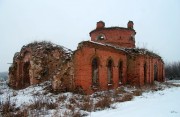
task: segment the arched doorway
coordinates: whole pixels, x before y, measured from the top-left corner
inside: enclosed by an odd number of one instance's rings
[[[23,84],[22,83],[23,87],[26,87],[30,85],[30,79],[29,72],[30,62],[25,62],[23,68],[23,77],[22,81],[23,80],[22,82]]]

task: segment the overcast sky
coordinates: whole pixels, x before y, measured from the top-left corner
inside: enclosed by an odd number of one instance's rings
[[[126,27],[129,20],[132,20],[134,23],[134,28],[137,32],[136,37],[136,45],[140,47],[145,47],[161,55],[164,61],[167,62],[179,61],[180,59],[180,0],[0,0],[0,71],[7,71],[10,65],[6,63],[11,63],[15,52],[20,51],[21,47],[24,45],[34,41],[35,40],[45,40],[50,41],[59,45],[62,45],[73,50],[75,50],[79,42],[86,40],[90,40],[89,33],[92,30],[96,27],[96,23],[100,20],[105,22],[106,27],[115,26]]]

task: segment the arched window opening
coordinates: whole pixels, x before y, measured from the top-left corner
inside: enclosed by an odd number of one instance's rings
[[[98,66],[99,66],[98,63],[98,59],[96,58],[95,57],[92,61],[92,85],[98,85],[99,83],[99,78],[98,71],[99,73]]]
[[[122,84],[123,80],[123,62],[121,60],[119,63],[119,67],[118,65],[119,69],[118,67],[119,75],[119,84]]]
[[[144,84],[148,83],[147,82],[147,66],[145,62],[144,67]]]
[[[158,69],[156,63],[154,66],[154,80],[157,81],[158,79]]]
[[[105,35],[103,34],[99,34],[96,38],[96,40],[101,41],[101,40],[105,40]]]
[[[107,67],[109,68],[107,68],[108,72],[107,70],[108,74],[107,73],[108,76],[108,84],[112,84],[113,82],[113,64],[112,60],[109,60],[108,63]]]

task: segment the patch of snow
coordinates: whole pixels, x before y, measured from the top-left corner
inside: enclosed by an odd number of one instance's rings
[[[101,117],[99,116],[108,117],[120,117],[118,116],[125,117],[180,117],[180,87],[175,87],[167,89],[164,90],[155,92],[143,93],[143,95],[138,97],[136,97],[131,101],[120,103],[113,104],[116,106],[116,109],[106,110],[96,112],[92,112],[89,116],[90,117]]]
[[[170,80],[166,81],[166,82],[174,84],[180,84],[180,80]]]
[[[100,43],[93,41],[89,41],[89,42],[100,45],[105,46],[113,47],[113,48],[126,52],[124,48],[121,48],[110,44],[106,44]]]

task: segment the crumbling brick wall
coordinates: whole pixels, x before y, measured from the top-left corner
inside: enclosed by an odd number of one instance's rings
[[[54,81],[56,78],[61,76],[57,73],[61,72],[63,76],[60,77],[67,77],[69,78],[69,74],[73,75],[73,71],[72,67],[71,58],[72,51],[69,50],[61,46],[56,45],[49,42],[41,41],[43,42],[34,42],[29,44],[22,47],[21,51],[15,54],[13,59],[13,63],[9,69],[9,86],[13,87],[14,88],[19,89],[27,87],[27,86],[43,82],[43,81],[52,80],[53,83]],[[69,80],[67,81],[74,82],[70,80]],[[63,69],[67,68],[67,70]],[[63,74],[67,74],[66,76]],[[69,66],[67,67],[66,67],[64,66]]]
[[[142,86],[148,84],[153,84],[155,80],[156,81],[163,82],[164,80],[164,63],[159,55],[156,54],[145,49],[133,48],[135,49],[126,49],[128,53],[127,66],[127,84],[139,86]],[[157,68],[157,80],[155,77],[155,65]]]
[[[67,60],[66,62],[61,65],[53,75],[52,82],[52,87],[53,91],[58,92],[62,92],[73,91],[75,87],[74,80],[74,69],[72,60]]]

